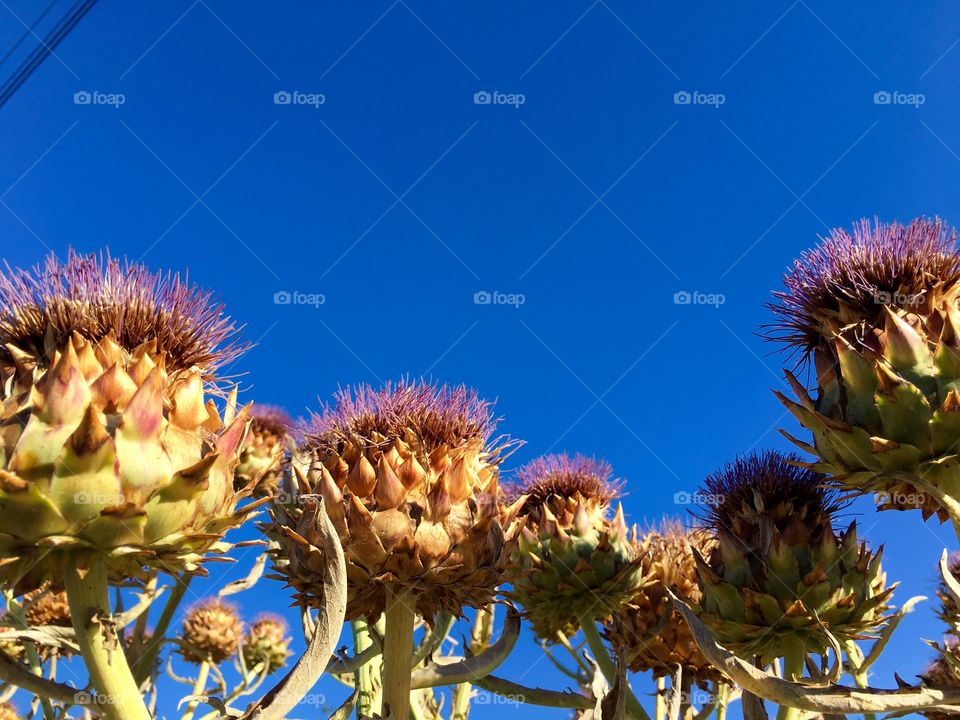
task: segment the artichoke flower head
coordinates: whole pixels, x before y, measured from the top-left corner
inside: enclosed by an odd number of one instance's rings
[[[440,386],[421,381],[404,381],[377,389],[367,386],[342,390],[331,405],[315,417],[302,433],[304,439],[293,463],[295,486],[290,495],[321,495],[323,507],[337,529],[345,553],[348,583],[347,619],[377,619],[385,608],[387,583],[410,593],[420,614],[430,623],[440,610],[460,616],[464,607],[484,608],[494,596],[508,558],[511,518],[500,513],[499,464],[513,443],[493,435],[496,425],[491,405],[465,386]],[[315,606],[321,597],[324,562],[319,547],[316,512],[308,512],[296,501],[273,505],[274,531],[279,531],[286,556],[274,565],[279,576],[295,589],[297,602]]]
[[[613,510],[613,502],[619,495],[620,483],[612,480],[612,467],[604,461],[581,455],[570,456],[563,454],[538,457],[518,471],[519,481],[513,492],[523,503],[519,511],[522,526],[507,579],[513,586],[507,597],[522,606],[538,637],[551,642],[556,642],[558,632],[568,635],[579,629],[581,616],[588,615],[594,619],[605,619],[622,606],[642,583],[642,571],[637,549],[631,542],[621,506]]]
[[[186,661],[196,664],[207,662],[218,664],[234,655],[240,647],[243,636],[243,624],[236,607],[217,598],[199,602],[188,610],[183,622],[180,638],[180,652]]]
[[[699,587],[693,547],[703,556],[709,556],[714,541],[703,528],[688,529],[677,519],[666,519],[653,526],[636,540],[644,577],[650,581],[638,589],[624,606],[614,614],[607,626],[607,635],[617,652],[622,650],[632,672],[652,672],[655,678],[674,674],[679,663],[685,676],[705,688],[706,683],[718,681],[721,677],[699,650],[686,623],[670,599],[667,589],[692,602],[699,602],[702,597]]]
[[[819,459],[810,467],[831,476],[844,487],[858,493],[876,493],[880,509],[920,509],[925,519],[935,513],[945,521],[950,506],[960,516],[960,325],[960,262],[956,231],[938,219],[919,218],[907,225],[859,222],[851,233],[836,229],[813,250],[802,255],[783,279],[785,286],[770,305],[777,318],[767,335],[813,362],[817,388],[813,395],[788,371],[797,401],[777,395],[812,435],[812,443],[790,438]]]
[[[282,618],[269,614],[263,614],[257,618],[248,630],[242,641],[241,648],[242,657],[247,668],[251,669],[262,663],[268,674],[273,673],[285,666],[292,653],[289,648],[291,641],[286,624]]]
[[[253,493],[255,497],[266,497],[275,495],[278,491],[281,478],[282,466],[292,445],[290,434],[294,426],[294,422],[283,408],[257,403],[250,408],[250,427],[240,455],[240,463],[235,473],[235,485],[239,490],[252,484],[254,488]]]
[[[244,519],[236,504],[246,493],[233,491],[233,472],[247,425],[246,410],[225,424],[204,391],[213,389],[216,370],[244,350],[233,341],[237,330],[208,293],[186,283],[177,275],[152,273],[142,266],[100,255],[71,254],[65,263],[52,257],[31,271],[8,269],[0,275],[0,558],[0,581],[26,591],[60,578],[64,561],[81,565],[92,555],[104,560],[114,578],[140,578],[150,566],[168,571],[199,570],[206,553],[225,551],[222,533]]]
[[[706,479],[704,495],[717,501],[706,509],[705,518],[715,544],[706,559],[694,549],[702,598],[696,605],[702,620],[713,630],[721,644],[745,659],[762,658],[766,663],[780,656],[784,646],[805,647],[807,652],[822,652],[831,645],[827,631],[840,641],[870,637],[886,622],[886,603],[895,587],[887,588],[880,563],[883,549],[873,554],[858,540],[855,521],[841,534],[833,528],[834,515],[841,507],[835,491],[823,486],[823,478],[808,469],[796,466],[796,458],[771,452],[740,458]]]

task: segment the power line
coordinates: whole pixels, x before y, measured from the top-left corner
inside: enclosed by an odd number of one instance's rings
[[[71,31],[95,4],[97,0],[78,0],[66,14],[22,63],[0,89],[0,108],[2,108],[6,103]]]
[[[59,0],[51,0],[51,1],[36,20],[28,27],[26,27],[24,31],[14,44],[0,60],[0,65],[3,65],[16,51],[27,37],[31,35],[36,35],[35,31],[37,27],[46,17]]]

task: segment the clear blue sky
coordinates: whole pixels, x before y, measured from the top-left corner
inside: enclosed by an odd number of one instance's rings
[[[705,474],[743,450],[786,446],[775,428],[796,429],[769,391],[781,385],[780,360],[754,333],[770,317],[762,307],[789,261],[829,228],[866,216],[903,220],[934,213],[960,224],[960,125],[957,121],[960,9],[955,3],[701,2],[482,2],[253,3],[212,0],[130,3],[102,0],[0,113],[0,249],[11,264],[33,264],[50,251],[110,249],[161,268],[188,269],[195,282],[216,289],[255,347],[239,364],[249,397],[302,411],[344,384],[423,374],[469,384],[498,401],[505,431],[528,442],[514,460],[560,449],[602,454],[627,481],[625,507],[634,522],[685,512],[673,494],[693,491]],[[933,593],[936,559],[951,534],[914,514],[877,514],[864,501],[854,508],[871,542],[887,542],[886,569],[903,584],[896,597]],[[919,672],[929,655],[920,638],[940,638],[930,603],[906,620],[879,668],[879,685]],[[509,674],[525,683],[558,686],[561,682],[528,640],[508,662]],[[8,48],[46,3],[6,0],[0,10],[0,49]],[[287,605],[280,586],[265,582],[240,602],[244,610]],[[275,292],[322,293],[323,305],[275,305]],[[680,291],[724,295],[722,306],[674,304]],[[474,304],[481,291],[523,295],[523,305]],[[327,680],[320,687],[337,703],[344,690]],[[563,717],[564,712],[526,709],[528,717]],[[477,92],[503,93],[488,104],[474,103]],[[477,707],[476,718],[495,717],[502,707]],[[291,104],[274,104],[280,92],[300,93]],[[79,92],[99,93],[90,104],[75,104]],[[96,104],[119,92],[123,105]],[[219,578],[241,576],[246,560]]]

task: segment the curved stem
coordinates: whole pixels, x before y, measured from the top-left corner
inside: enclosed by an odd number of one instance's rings
[[[574,648],[565,634],[557,630],[556,637],[558,641],[567,651],[582,670],[586,673],[589,678],[593,675],[593,669],[586,661],[578,649]]]
[[[389,716],[397,720],[405,720],[409,717],[410,705],[411,677],[413,658],[413,636],[416,614],[414,608],[414,599],[409,592],[387,584],[386,589],[385,633],[384,642],[382,689],[383,696],[381,714],[383,718]]]
[[[594,709],[596,704],[595,699],[573,692],[562,692],[537,688],[532,688],[501,678],[491,675],[482,678],[478,678],[473,684],[487,691],[509,699],[514,702],[549,707],[585,710]]]
[[[99,695],[98,713],[107,720],[152,720],[113,629],[109,623],[111,611],[108,593],[108,576],[106,567],[101,559],[92,559],[82,578],[75,562],[66,562],[64,582],[77,640],[93,686]]]
[[[578,619],[584,636],[598,666],[611,687],[617,682],[617,669],[604,644],[596,625],[595,619],[588,613],[582,613]],[[627,714],[640,720],[650,720],[649,716],[640,704],[638,700],[629,687],[625,687]]]

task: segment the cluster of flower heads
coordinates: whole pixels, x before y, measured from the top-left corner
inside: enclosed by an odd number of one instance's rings
[[[291,654],[289,648],[291,641],[286,623],[282,618],[268,613],[259,615],[250,626],[246,627],[236,607],[230,603],[218,598],[200,601],[190,609],[184,619],[179,638],[179,651],[185,661],[195,664],[209,663],[218,664],[235,657],[241,660],[246,668],[271,674],[284,667]]]
[[[114,578],[137,577],[144,567],[197,569],[227,530],[244,519],[236,504],[251,493],[273,499],[267,532],[275,541],[275,573],[294,589],[296,603],[321,605],[325,570],[320,512],[333,523],[345,552],[349,619],[378,618],[389,590],[409,592],[423,618],[489,604],[500,592],[521,607],[538,637],[549,642],[599,621],[633,668],[666,676],[679,664],[700,683],[717,679],[672,603],[671,592],[685,599],[724,645],[747,660],[780,658],[784,645],[822,654],[830,644],[872,637],[886,624],[890,594],[877,552],[858,539],[856,525],[834,526],[844,504],[838,492],[927,491],[923,512],[945,514],[954,509],[960,423],[960,266],[956,233],[939,220],[919,219],[907,225],[861,222],[849,233],[838,229],[794,264],[772,306],[778,320],[769,336],[814,358],[817,386],[813,396],[790,374],[797,401],[781,398],[812,435],[812,443],[795,441],[817,460],[769,452],[741,457],[705,479],[703,496],[714,499],[690,529],[670,520],[642,531],[628,528],[618,499],[623,487],[606,461],[582,455],[546,455],[524,465],[506,490],[500,485],[501,463],[516,444],[497,435],[493,405],[468,388],[413,381],[343,389],[308,422],[296,426],[281,409],[261,405],[238,413],[232,396],[222,418],[204,390],[217,371],[242,352],[234,326],[210,295],[178,277],[104,255],[71,255],[28,271],[7,269],[0,277],[0,550],[9,560],[0,566],[0,580],[19,583],[26,567],[35,568],[25,589],[46,587],[64,558],[39,563],[51,547],[81,558],[106,557]],[[247,629],[231,604],[215,599],[191,608],[180,632],[180,653],[190,663],[220,663],[230,658],[274,672],[290,655],[286,626],[274,616],[259,617]],[[80,507],[62,489],[94,480],[99,494],[119,499]],[[31,626],[58,623],[49,593],[26,605]],[[152,462],[131,462],[132,445]],[[41,518],[27,529],[19,517]],[[943,663],[955,655],[948,642]]]

